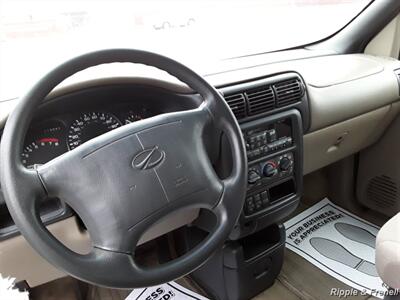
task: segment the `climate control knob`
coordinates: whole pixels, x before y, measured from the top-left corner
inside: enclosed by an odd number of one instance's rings
[[[290,167],[292,162],[291,161],[289,158],[285,157],[283,157],[279,162],[279,166],[280,170],[285,171],[289,170]]]
[[[248,175],[248,182],[249,184],[253,184],[257,182],[261,177],[257,171],[253,170],[249,170]]]
[[[276,175],[278,171],[275,163],[273,162],[268,162],[264,165],[263,170],[263,175],[266,177],[272,177]]]

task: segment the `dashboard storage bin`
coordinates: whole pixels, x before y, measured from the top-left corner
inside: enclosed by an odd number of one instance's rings
[[[256,233],[236,241],[228,242],[223,248],[213,255],[207,263],[191,274],[196,281],[209,295],[211,299],[226,300],[245,300],[250,299],[271,286],[278,275],[282,267],[285,241],[285,231],[282,224],[274,224]],[[186,235],[193,238],[193,233]]]

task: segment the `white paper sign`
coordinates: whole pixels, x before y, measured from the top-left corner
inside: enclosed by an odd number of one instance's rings
[[[209,300],[204,297],[181,286],[174,282],[170,282],[165,284],[164,284],[147,288],[137,289],[133,290],[128,296],[125,300],[186,300],[190,299],[197,300]]]
[[[284,224],[286,229],[286,247],[304,258],[325,272],[353,288],[359,291],[359,295],[365,295],[369,294],[377,297],[382,298],[387,289],[377,274],[375,266],[375,238],[379,230],[379,227],[364,220],[331,203],[328,199],[324,199],[305,211],[291,219]]]

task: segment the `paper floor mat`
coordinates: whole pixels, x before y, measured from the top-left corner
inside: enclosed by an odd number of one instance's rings
[[[125,300],[186,300],[190,299],[197,300],[208,300],[208,299],[194,292],[189,290],[174,282],[171,282],[164,284],[147,288],[136,289],[131,292]]]
[[[353,288],[360,290],[364,294],[370,294],[382,298],[383,293],[386,289],[383,284],[376,271],[375,264],[375,238],[380,228],[352,214],[330,202],[327,198],[316,204],[288,221],[284,224],[286,229],[286,247],[304,258],[325,272]]]

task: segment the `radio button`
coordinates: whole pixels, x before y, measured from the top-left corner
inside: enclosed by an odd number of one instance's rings
[[[259,201],[255,202],[255,204],[256,210],[260,210],[262,207],[262,202],[260,201]]]
[[[269,142],[273,142],[277,140],[277,134],[275,129],[272,129],[267,131],[268,136],[268,140]]]
[[[268,194],[267,191],[263,191],[262,193],[261,191],[261,197],[262,203],[265,207],[266,206],[269,204]]]
[[[250,215],[251,214],[255,211],[255,204],[252,196],[246,198],[246,203],[245,208],[246,214]]]

